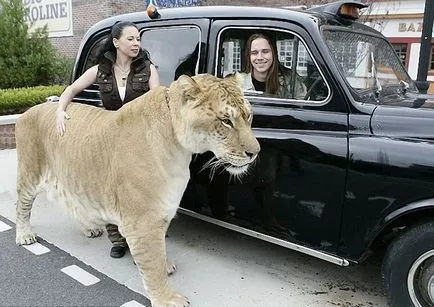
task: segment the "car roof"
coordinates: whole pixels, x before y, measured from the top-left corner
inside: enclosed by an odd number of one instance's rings
[[[221,18],[230,19],[254,19],[260,17],[270,19],[292,20],[297,22],[312,23],[313,21],[312,17],[322,17],[318,13],[301,10],[282,8],[256,7],[249,6],[198,6],[194,7],[162,8],[157,9],[161,17],[155,20],[169,20],[192,19],[198,19],[202,18],[209,19]],[[111,27],[115,22],[125,20],[137,23],[148,21],[152,21],[154,19],[149,18],[145,10],[140,12],[129,13],[113,16],[105,19],[98,22],[89,29],[89,31],[96,32],[104,28]]]
[[[160,17],[156,19],[151,19],[145,11],[122,14],[106,18],[98,22],[91,26],[83,37],[83,41],[86,41],[89,37],[102,30],[106,30],[111,27],[114,23],[125,20],[140,24],[140,23],[165,20],[212,19],[251,19],[253,20],[259,18],[273,20],[287,20],[302,25],[307,28],[318,27],[325,24],[342,26],[356,30],[368,32],[375,35],[381,35],[379,32],[370,27],[358,22],[347,21],[346,23],[341,23],[337,17],[322,13],[315,10],[286,7],[287,8],[277,8],[250,6],[196,6],[194,7],[160,8],[158,10]]]

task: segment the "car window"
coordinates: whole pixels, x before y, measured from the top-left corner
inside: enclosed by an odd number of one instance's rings
[[[377,102],[377,99],[371,100],[372,93],[378,91],[385,95],[392,90],[391,94],[396,94],[392,87],[401,89],[402,84],[406,84],[407,90],[417,92],[417,88],[406,71],[401,59],[397,56],[395,51],[385,38],[358,32],[338,30],[334,28],[329,28],[322,32],[326,42],[336,63],[349,84],[356,92],[355,99],[361,99]]]
[[[308,100],[318,102],[324,101],[329,95],[329,88],[326,83],[322,74],[313,60],[304,42],[300,40],[297,36],[291,33],[282,31],[266,29],[236,28],[229,28],[222,31],[219,37],[219,46],[216,67],[216,73],[218,77],[223,77],[236,73],[240,73],[242,86],[245,91],[246,95],[251,95],[274,98],[278,98],[300,100]],[[262,34],[269,38],[269,43],[274,44],[277,61],[278,73],[271,74],[266,78],[277,80],[277,86],[271,86],[260,89],[248,73],[249,73],[248,61],[254,62],[247,50],[248,48],[247,43],[250,36],[258,33]]]
[[[162,85],[168,86],[182,74],[191,75],[197,74],[198,70],[199,57],[201,45],[200,44],[201,34],[199,28],[192,26],[183,26],[181,27],[171,27],[150,29],[143,32],[141,38],[141,43],[142,47],[149,51],[152,61],[158,70],[160,81]]]

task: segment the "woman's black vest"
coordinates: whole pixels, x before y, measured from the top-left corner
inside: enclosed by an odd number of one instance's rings
[[[150,68],[151,63],[147,51],[141,50],[137,56],[132,60],[130,72],[127,78],[126,87],[125,99],[122,101],[119,95],[116,80],[115,81],[113,66],[116,60],[116,55],[109,51],[105,53],[98,67],[97,80],[103,105],[108,110],[117,110],[122,107],[122,105],[146,93],[149,89],[148,81],[151,73]]]

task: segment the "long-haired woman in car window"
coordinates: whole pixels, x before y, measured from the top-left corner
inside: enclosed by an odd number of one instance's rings
[[[306,87],[303,82],[303,80],[299,75],[295,74],[295,86],[292,85],[293,75],[292,70],[279,63],[276,45],[269,37],[261,33],[255,33],[248,38],[245,45],[245,60],[246,66],[245,73],[238,73],[237,77],[244,90],[251,90],[260,91],[281,98],[289,98],[302,99],[306,93]]]

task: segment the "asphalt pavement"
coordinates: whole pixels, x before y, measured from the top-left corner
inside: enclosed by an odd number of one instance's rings
[[[0,259],[0,280],[1,306],[122,306],[126,307],[151,306],[149,300],[142,295],[131,290],[64,251],[42,239],[38,237],[38,243],[25,248],[15,244],[15,225],[7,219],[0,217],[0,244],[1,248]]]

